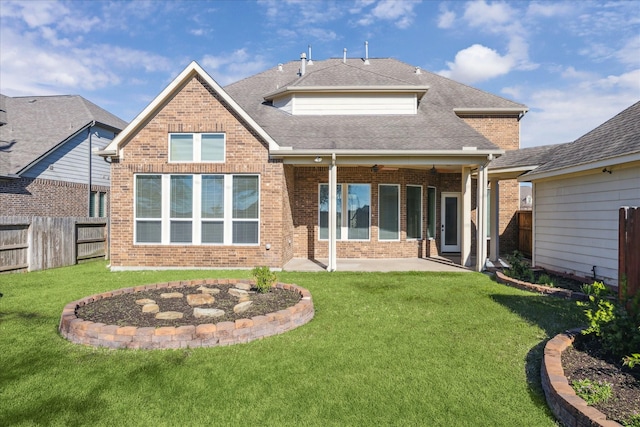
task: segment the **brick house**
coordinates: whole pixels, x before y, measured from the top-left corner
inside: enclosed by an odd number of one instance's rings
[[[12,97],[0,95],[0,216],[48,216],[55,217],[78,216],[106,216],[108,209],[110,165],[94,151],[104,148],[127,125],[124,121],[85,99],[76,95]]]
[[[519,149],[519,120],[527,110],[525,106],[470,87],[392,59],[336,59],[310,62],[303,58],[281,65],[222,88],[194,61],[149,104],[101,154],[111,159],[112,184],[111,229],[111,266],[113,270],[135,268],[246,268],[264,264],[278,270],[293,258],[328,259],[328,270],[336,270],[336,258],[396,258],[427,257],[447,253],[459,253],[462,264],[470,266],[475,255],[475,269],[482,270],[487,254],[487,239],[491,240],[492,257],[499,255],[498,240],[506,251],[516,246],[514,215],[519,203],[518,184],[513,178],[497,182],[486,165],[506,150]]]

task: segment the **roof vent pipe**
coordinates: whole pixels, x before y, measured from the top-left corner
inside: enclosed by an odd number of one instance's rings
[[[283,65],[284,64],[280,63],[278,65],[278,71],[282,72],[283,70]]]
[[[311,45],[308,45],[308,65],[313,65],[312,56],[312,49]]]
[[[420,67],[415,67],[415,74],[421,74],[421,70]]]
[[[346,63],[347,55],[347,48],[344,48],[343,51],[343,63]]]
[[[303,76],[305,74],[306,70],[306,54],[303,52],[300,57],[301,61],[300,74],[300,76]]]
[[[365,41],[365,59],[364,63],[365,65],[369,65],[370,64],[369,60],[368,45],[368,41]]]

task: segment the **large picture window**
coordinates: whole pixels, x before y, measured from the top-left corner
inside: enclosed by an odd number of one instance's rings
[[[422,186],[408,185],[406,191],[406,198],[407,232],[407,239],[422,239]]]
[[[176,244],[213,244],[236,245],[259,245],[259,176],[255,175],[135,175],[135,243]]]
[[[337,199],[336,208],[337,212],[336,231],[336,238],[339,240],[368,240],[370,235],[370,184],[337,184]],[[320,184],[319,191],[319,217],[320,239],[328,239],[329,197],[329,188],[328,184]]]
[[[225,133],[173,133],[169,135],[169,162],[224,162],[225,158]]]
[[[400,240],[400,215],[399,192],[399,185],[379,185],[378,198],[379,233],[379,240]]]

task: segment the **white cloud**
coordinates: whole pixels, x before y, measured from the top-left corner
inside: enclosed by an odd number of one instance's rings
[[[487,4],[484,0],[480,0],[468,3],[464,15],[464,19],[473,27],[481,27],[488,30],[490,29],[497,30],[509,25],[514,21],[514,11],[507,3],[499,3]]]
[[[364,16],[357,21],[358,25],[364,26],[368,26],[380,21],[389,21],[394,22],[395,26],[402,29],[407,28],[413,23],[415,16],[414,7],[422,1],[420,0],[406,0],[402,1],[394,0],[379,0],[377,3],[371,2],[362,3],[362,7],[352,10],[352,13],[359,13],[367,7],[376,4]]]
[[[513,68],[513,59],[508,56],[502,56],[494,50],[479,44],[474,44],[468,48],[461,50],[456,54],[454,62],[447,62],[448,70],[441,70],[437,74],[465,83],[470,84],[487,80],[507,73]]]
[[[575,10],[576,3],[564,2],[553,2],[547,1],[545,2],[534,2],[530,3],[527,9],[527,15],[533,17],[540,16],[546,18],[548,18],[565,15]]]
[[[217,56],[209,55],[205,55],[201,61],[203,68],[222,86],[229,84],[264,70],[268,67],[269,63],[260,55],[250,55],[245,48],[234,51],[230,54]]]
[[[438,17],[438,25],[437,23],[438,28],[447,29],[452,28],[456,18],[455,12],[448,10],[445,5],[441,5],[440,8],[441,13]]]
[[[632,64],[636,65],[640,64],[640,35],[637,35],[630,38],[621,49],[617,51],[614,55],[622,64],[626,64],[628,65]]]

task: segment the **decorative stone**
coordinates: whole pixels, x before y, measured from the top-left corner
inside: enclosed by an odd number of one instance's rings
[[[211,308],[194,308],[193,313],[195,318],[213,318],[220,317],[225,315],[225,312],[223,310]]]
[[[157,319],[164,320],[169,320],[180,319],[184,317],[183,313],[174,311],[169,311],[165,312],[160,312],[155,315],[156,320]]]
[[[246,312],[252,304],[254,302],[250,301],[246,301],[238,304],[234,306],[233,311],[234,309],[234,313],[238,314]]]
[[[182,298],[183,296],[183,294],[178,292],[173,292],[171,293],[163,293],[161,294],[161,298],[167,299]]]
[[[159,311],[159,307],[157,304],[153,303],[149,303],[142,306],[142,312],[145,313],[158,313]]]
[[[251,288],[251,284],[245,283],[237,283],[235,286],[235,288],[242,290],[249,291]]]
[[[197,289],[197,290],[203,293],[214,295],[221,293],[219,288],[210,288],[203,286],[202,286]]]
[[[239,298],[246,297],[248,297],[248,292],[244,290],[242,290],[235,288],[229,288],[228,292],[229,294]]]
[[[208,294],[200,293],[202,294],[191,294],[187,295],[187,302],[190,306],[194,306],[205,305],[214,303],[215,299],[212,295]]]
[[[136,304],[139,305],[144,305],[142,306],[149,304],[155,304],[155,301],[151,299],[146,298],[144,299],[140,299],[135,301]]]
[[[252,299],[247,295],[248,296],[243,296],[239,298],[238,302],[244,302],[249,301]]]

